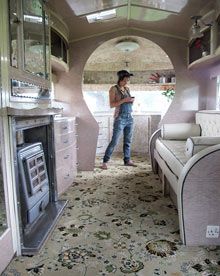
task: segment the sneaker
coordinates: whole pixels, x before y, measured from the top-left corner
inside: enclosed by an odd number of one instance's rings
[[[107,163],[101,163],[103,164],[99,167],[102,168],[100,169],[107,170]]]
[[[137,165],[136,165],[130,160],[124,163],[125,166],[130,166],[137,167]]]

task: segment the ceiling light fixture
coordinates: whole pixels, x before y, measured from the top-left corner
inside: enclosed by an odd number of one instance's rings
[[[137,41],[131,40],[121,40],[123,41],[118,41],[115,46],[117,49],[123,52],[131,52],[139,48],[140,47]]]
[[[116,9],[110,9],[112,10],[108,10],[97,13],[90,14],[86,16],[87,19],[89,23],[93,23],[99,21],[101,21],[114,18],[116,17]]]

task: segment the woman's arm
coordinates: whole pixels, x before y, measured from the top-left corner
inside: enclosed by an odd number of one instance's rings
[[[109,98],[110,106],[111,108],[119,106],[124,103],[129,102],[133,102],[134,100],[133,98],[129,97],[127,97],[123,99],[117,101],[116,93],[116,89],[115,91],[114,87],[111,87],[110,91],[109,92]]]

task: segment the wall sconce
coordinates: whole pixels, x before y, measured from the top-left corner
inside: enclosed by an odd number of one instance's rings
[[[191,32],[192,30],[191,37],[193,39],[200,38],[204,36],[204,35],[201,31],[201,26],[210,26],[208,27],[212,26],[212,23],[208,23],[208,24],[202,21],[204,20],[200,19],[203,17],[199,15],[194,15],[196,16],[191,16],[191,19],[194,20],[194,24],[192,26]]]

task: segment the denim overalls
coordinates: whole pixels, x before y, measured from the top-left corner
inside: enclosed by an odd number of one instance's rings
[[[133,127],[133,118],[131,114],[132,110],[132,103],[124,103],[120,105],[119,113],[117,117],[115,118],[113,128],[113,133],[111,141],[108,146],[105,152],[105,154],[103,160],[104,163],[108,162],[112,154],[115,147],[118,143],[121,135],[123,131],[124,137],[123,143],[124,163],[126,163],[130,160],[131,148],[132,131]],[[126,90],[126,93],[124,94],[121,92],[118,86],[116,86],[118,93],[120,93],[122,99],[130,96],[129,90]]]

